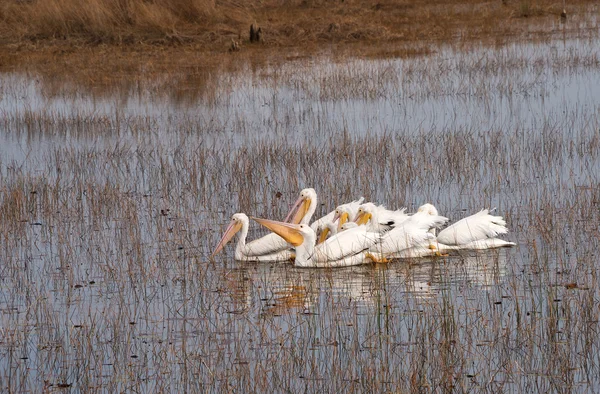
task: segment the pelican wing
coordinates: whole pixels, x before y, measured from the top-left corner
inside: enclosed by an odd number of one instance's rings
[[[368,264],[372,263],[372,259],[368,258],[366,252],[359,252],[359,253],[345,257],[341,259],[332,261],[321,261],[313,263],[312,267],[317,268],[327,268],[346,267],[359,265]]]
[[[490,238],[482,240],[474,241],[464,245],[464,249],[482,250],[487,249],[506,247],[515,246],[516,243],[508,241],[503,240],[498,238]]]
[[[391,227],[395,227],[400,225],[410,218],[406,213],[406,207],[395,211],[391,211],[386,209],[380,209],[377,214],[378,218],[378,222],[379,226],[384,227],[388,226]]]
[[[489,210],[485,209],[477,213],[466,218],[462,219],[450,226],[440,232],[437,237],[438,242],[447,245],[462,245],[495,237],[500,234],[505,234],[509,231],[506,227],[506,223],[501,216],[494,216],[489,214]]]
[[[278,262],[289,261],[294,257],[294,253],[290,249],[285,249],[278,252],[262,255],[256,255],[236,254],[235,258],[239,261],[252,262]]]
[[[381,236],[376,233],[368,232],[366,226],[359,226],[339,233],[329,239],[323,243],[316,246],[313,259],[319,262],[329,262],[343,259],[357,254],[372,247],[381,240]]]
[[[252,241],[246,244],[244,251],[245,255],[250,256],[258,256],[267,255],[279,252],[290,248],[290,246],[283,238],[278,235],[274,233],[270,233],[258,239]]]
[[[445,224],[449,219],[445,217],[437,215],[432,215],[425,212],[417,212],[408,218],[405,223],[409,225],[416,227],[414,228],[428,230],[432,228],[437,228]]]
[[[448,245],[441,243],[436,244],[436,249],[441,253],[445,253],[453,251],[464,250],[482,250],[513,246],[517,245],[513,242],[507,241],[497,238],[487,238],[469,242],[464,244],[454,245]]]
[[[384,234],[380,243],[371,248],[371,251],[391,256],[396,254],[404,250],[417,246],[422,246],[427,245],[430,239],[434,238],[434,236],[427,232],[430,227],[420,228],[418,226],[408,223],[402,226],[397,227]]]

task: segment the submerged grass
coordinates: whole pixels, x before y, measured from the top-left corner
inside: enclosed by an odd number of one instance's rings
[[[164,390],[317,391],[324,386],[336,391],[573,390],[598,386],[597,252],[600,193],[598,149],[588,149],[598,137],[596,129],[582,130],[579,135],[555,134],[544,129],[526,133],[527,144],[515,144],[520,132],[508,130],[411,136],[363,137],[337,136],[319,147],[257,143],[242,150],[224,145],[214,148],[198,142],[173,152],[157,146],[78,149],[73,146],[51,150],[40,171],[14,170],[2,175],[2,319],[3,387],[9,391],[68,386],[83,390]],[[360,194],[393,207],[431,201],[455,220],[497,199],[519,249],[373,267],[326,271],[297,270],[285,265],[239,265],[222,256],[212,263],[207,258],[230,214],[236,211],[281,219],[300,186],[316,186],[324,201],[319,214]],[[578,180],[560,174],[565,165],[580,174]],[[554,150],[539,149],[548,143]]]
[[[192,391],[299,392],[597,391],[600,386],[600,318],[597,257],[600,240],[600,119],[591,95],[585,95],[600,67],[594,42],[581,37],[576,43],[560,42],[541,47],[455,52],[440,47],[437,54],[401,61],[292,62],[287,66],[249,66],[236,73],[213,73],[190,83],[209,84],[204,91],[191,89],[178,95],[162,92],[160,81],[147,84],[137,80],[117,95],[89,94],[9,76],[2,87],[0,186],[0,387],[7,392],[48,390],[174,392]],[[209,256],[234,211],[281,220],[302,187],[315,187],[321,200],[317,216],[361,195],[392,208],[406,206],[411,211],[429,201],[453,221],[486,207],[497,207],[508,223],[516,248],[337,270],[302,270],[286,264],[246,264],[233,261],[231,245],[212,262]],[[583,90],[574,96],[557,96],[550,91],[567,85]],[[264,233],[252,224],[250,239]],[[305,7],[323,7],[327,3],[309,2]]]

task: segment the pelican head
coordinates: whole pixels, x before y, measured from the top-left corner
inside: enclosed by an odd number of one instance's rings
[[[346,207],[341,206],[337,208],[336,207],[334,218],[333,217],[333,222],[339,221],[338,222],[337,230],[339,231],[344,224],[350,220],[351,220],[350,216],[350,212],[348,208]]]
[[[365,203],[360,206],[358,210],[357,217],[356,215],[355,222],[359,225],[363,225],[368,223],[371,219],[373,215],[373,212],[376,207],[373,203]]]
[[[432,216],[438,216],[438,212],[434,205],[430,204],[431,203],[426,203],[418,208],[417,212],[422,212],[428,214]]]
[[[429,203],[426,203],[418,208],[417,213],[419,213],[431,216],[439,216],[438,211],[435,207],[435,206]],[[431,234],[435,235],[437,231],[435,227],[429,230]],[[446,219],[447,222],[447,218],[443,218]]]
[[[225,232],[214,251],[210,257],[212,258],[221,251],[228,242],[232,239],[235,234],[243,228],[245,223],[247,225],[249,221],[247,216],[243,213],[237,213],[232,216],[230,223],[227,228]]]
[[[337,230],[340,230],[344,223],[355,220],[356,213],[358,208],[364,201],[364,197],[361,197],[357,200],[353,201],[349,203],[339,205],[336,209],[334,215],[333,222],[338,221],[338,225]]]
[[[295,224],[304,223],[302,224],[307,224],[316,209],[317,201],[317,195],[316,191],[312,188],[306,188],[301,191],[300,195],[294,204],[284,222],[289,222]]]
[[[320,234],[318,238],[317,244],[320,244],[327,240],[331,233],[331,236],[335,235],[338,231],[335,221],[328,222],[325,225]]]
[[[353,228],[360,226],[355,222],[346,222],[348,223],[344,223],[340,228],[340,232]]]

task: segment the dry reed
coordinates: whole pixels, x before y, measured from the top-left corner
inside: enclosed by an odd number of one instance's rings
[[[69,389],[90,392],[117,391],[364,392],[479,391],[595,391],[600,385],[598,281],[600,202],[600,121],[592,96],[584,87],[555,106],[553,89],[594,86],[599,70],[596,41],[580,37],[575,41],[453,52],[444,47],[428,56],[403,60],[302,61],[209,74],[210,86],[173,95],[160,89],[160,81],[97,95],[33,83],[28,78],[10,76],[2,86],[2,99],[0,183],[0,386],[7,392]],[[517,248],[334,270],[298,270],[287,264],[249,264],[233,261],[230,246],[212,262],[208,257],[233,211],[282,219],[300,188],[314,186],[322,199],[316,216],[360,195],[392,207],[407,206],[411,212],[424,202],[432,202],[453,221],[482,208],[495,205],[507,221]],[[250,239],[264,233],[253,224]],[[327,3],[308,2],[306,8]]]

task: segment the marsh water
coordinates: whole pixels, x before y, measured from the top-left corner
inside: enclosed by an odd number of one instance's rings
[[[0,215],[0,379],[2,390],[142,391],[337,392],[439,391],[592,392],[600,388],[598,259],[600,206],[600,43],[595,36],[465,48],[442,47],[430,55],[404,59],[302,59],[208,73],[201,78],[131,80],[127,85],[99,91],[63,82],[57,86],[35,73],[0,75]],[[392,208],[407,207],[410,212],[429,201],[454,222],[483,208],[495,208],[506,220],[516,247],[339,269],[298,269],[289,264],[236,263],[232,244],[212,261],[209,256],[234,212],[282,220],[301,188],[314,186],[321,199],[316,218],[359,196]],[[265,232],[251,224],[250,239]]]

